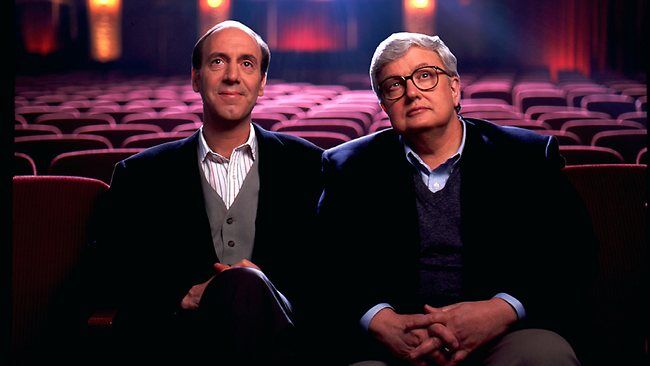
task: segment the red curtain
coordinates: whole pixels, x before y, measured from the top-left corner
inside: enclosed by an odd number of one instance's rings
[[[561,70],[576,70],[590,76],[593,66],[601,70],[605,68],[607,51],[607,12],[608,0],[564,0],[560,1],[544,1],[540,12],[536,14],[529,14],[529,18],[533,23],[537,22],[541,25],[542,47],[542,58],[549,68],[553,77],[557,77],[557,72]]]

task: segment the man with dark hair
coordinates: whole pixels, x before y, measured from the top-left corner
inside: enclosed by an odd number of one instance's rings
[[[315,209],[320,192],[320,167],[321,149],[303,139],[264,130],[251,122],[251,112],[259,96],[263,96],[270,56],[268,47],[261,37],[240,22],[228,21],[213,26],[197,43],[192,54],[191,86],[203,99],[203,126],[189,138],[153,147],[116,164],[107,200],[101,249],[108,252],[108,282],[113,287],[118,311],[114,326],[122,345],[137,356],[170,361],[169,357],[187,360],[208,357],[217,364],[289,364],[295,361],[295,312],[299,312],[297,277],[304,245],[313,228]]]
[[[320,285],[326,293],[337,293],[334,302],[323,304],[320,314],[329,318],[322,323],[345,340],[334,346],[343,350],[348,362],[373,359],[389,363],[454,365],[458,363],[496,365],[578,365],[574,349],[579,347],[577,332],[588,309],[584,302],[595,247],[586,210],[561,170],[563,163],[555,138],[459,115],[461,92],[455,57],[440,38],[414,33],[394,33],[377,47],[369,72],[382,109],[388,114],[392,128],[334,147],[323,154],[324,191],[318,207],[327,246],[335,244],[344,254],[331,271],[329,263],[316,267],[316,273],[327,273]],[[325,337],[324,341],[337,342],[335,337]]]

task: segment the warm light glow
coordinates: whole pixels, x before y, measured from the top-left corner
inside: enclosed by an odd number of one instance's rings
[[[119,0],[91,0],[91,6],[99,6],[114,7],[117,5],[118,1]]]
[[[88,0],[90,33],[91,53],[92,58],[100,62],[106,62],[115,60],[120,57],[122,52],[121,35],[121,0]]]
[[[214,25],[220,22],[230,19],[230,0],[197,0],[199,11],[199,34],[203,34]]]
[[[223,0],[207,0],[207,5],[211,8],[216,8],[220,7],[223,3]]]
[[[436,2],[435,0],[403,0],[403,22],[405,30],[409,32],[414,32],[426,34],[435,34],[435,24]]]
[[[430,1],[428,0],[410,0],[409,3],[409,4],[412,8],[421,9],[427,8],[430,4]]]

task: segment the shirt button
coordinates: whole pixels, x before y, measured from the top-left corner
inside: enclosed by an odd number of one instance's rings
[[[440,186],[441,185],[437,182],[435,182],[434,185],[435,188],[439,188]]]
[[[231,218],[230,216],[228,219],[227,217],[226,223],[228,224],[232,224],[233,220],[232,216]]]
[[[235,242],[231,240],[232,241],[230,241],[226,244],[230,247],[234,247],[235,246]]]

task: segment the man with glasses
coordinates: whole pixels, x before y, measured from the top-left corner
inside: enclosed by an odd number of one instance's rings
[[[581,303],[591,273],[589,265],[593,252],[593,236],[585,209],[561,170],[564,164],[555,139],[517,128],[504,128],[482,120],[460,116],[461,86],[455,57],[439,37],[412,33],[394,33],[377,47],[370,66],[371,83],[383,110],[388,114],[393,128],[327,150],[323,156],[325,188],[319,204],[319,214],[329,251],[342,250],[333,270],[328,270],[320,286],[338,294],[335,302],[321,304],[333,333],[326,339],[343,339],[339,347],[346,349],[347,362],[372,359],[395,363],[454,365],[460,362],[493,365],[574,365],[579,363],[574,348],[578,350],[576,327],[579,331],[587,308]]]

